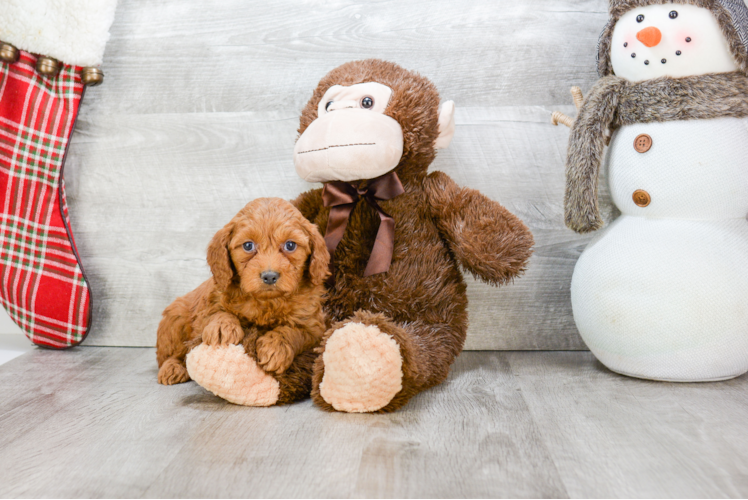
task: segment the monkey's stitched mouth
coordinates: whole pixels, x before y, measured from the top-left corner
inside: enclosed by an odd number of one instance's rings
[[[298,154],[302,154],[311,152],[315,152],[327,150],[331,148],[335,148],[355,146],[363,146],[376,145],[376,143],[354,143],[356,144],[337,145],[333,145],[318,149],[303,151],[296,153]]]

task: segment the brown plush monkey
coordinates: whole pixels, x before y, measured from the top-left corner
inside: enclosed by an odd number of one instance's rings
[[[460,187],[443,172],[426,173],[437,148],[447,147],[454,132],[454,104],[450,101],[439,107],[439,96],[432,82],[395,64],[378,60],[348,62],[325,75],[302,113],[294,158],[297,171],[307,181],[325,183],[325,187],[304,193],[293,203],[326,234],[326,243],[333,257],[333,274],[325,309],[335,323],[326,333],[315,364],[312,397],[324,409],[351,412],[388,412],[400,408],[414,395],[444,381],[456,356],[462,351],[468,323],[466,286],[459,266],[493,286],[507,283],[524,271],[533,245],[533,236],[521,220],[477,191]]]

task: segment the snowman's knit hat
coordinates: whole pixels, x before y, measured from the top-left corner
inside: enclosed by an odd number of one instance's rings
[[[748,8],[744,0],[610,0],[610,19],[599,39],[597,56],[598,72],[601,77],[613,74],[612,66],[610,60],[610,48],[613,31],[616,23],[624,13],[634,8],[657,4],[690,4],[710,10],[718,21],[724,35],[728,41],[731,51],[737,62],[739,69],[744,73],[748,74]]]

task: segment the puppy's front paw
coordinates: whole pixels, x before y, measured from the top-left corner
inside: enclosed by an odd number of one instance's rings
[[[256,348],[258,364],[267,372],[271,372],[279,374],[283,373],[292,363],[294,358],[294,352],[292,348],[281,335],[274,331],[270,331],[257,340]]]
[[[205,344],[215,346],[221,345],[240,344],[244,337],[244,332],[238,320],[234,316],[227,314],[219,314],[214,316],[202,332],[202,339]]]
[[[182,383],[190,380],[187,370],[184,364],[173,358],[169,358],[163,363],[158,372],[158,384],[171,385]]]

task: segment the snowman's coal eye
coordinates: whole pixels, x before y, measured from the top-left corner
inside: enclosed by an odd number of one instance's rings
[[[371,97],[367,96],[362,99],[361,104],[362,108],[367,109],[368,109],[372,108],[374,104],[374,100]]]
[[[678,16],[678,12],[676,11],[672,11],[669,13],[669,17],[672,19],[676,19]]]
[[[636,21],[639,23],[643,22],[644,18],[644,15],[639,15],[636,17]]]

